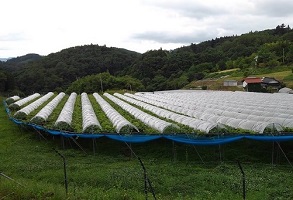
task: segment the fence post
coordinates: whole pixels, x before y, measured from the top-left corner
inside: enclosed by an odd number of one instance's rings
[[[137,157],[143,169],[144,173],[144,183],[145,189],[144,187],[145,196],[146,200],[148,199],[148,190],[147,186],[149,185],[150,189],[154,199],[156,200],[156,198],[154,190],[150,181],[148,177],[147,176],[146,168],[145,167],[141,159],[139,158],[141,157]]]
[[[64,156],[65,155],[63,155],[54,148],[53,149],[63,160],[64,175],[64,186],[65,184],[66,196],[68,193],[68,188],[67,175],[66,164],[66,160]]]
[[[237,162],[239,167],[242,174],[242,183],[243,195],[243,199],[245,200],[246,198],[246,188],[245,181],[246,183],[245,178],[245,174],[239,160]]]

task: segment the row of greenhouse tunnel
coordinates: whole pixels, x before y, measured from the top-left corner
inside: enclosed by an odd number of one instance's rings
[[[293,95],[285,94],[265,94],[244,92],[212,91],[166,91],[146,93],[140,92],[133,94],[127,93],[123,94],[117,93],[112,94],[106,93],[102,95],[95,93],[91,94],[111,123],[116,133],[137,133],[142,131],[132,123],[137,120],[157,131],[159,133],[169,133],[173,130],[176,134],[182,125],[203,133],[210,133],[216,130],[233,129],[247,130],[249,132],[261,134],[269,130],[280,131],[293,128]],[[14,110],[13,117],[19,120],[26,120],[32,123],[44,125],[63,98],[68,98],[52,128],[58,130],[67,131],[72,130],[72,123],[73,113],[76,112],[75,107],[76,99],[80,97],[81,103],[82,133],[98,133],[104,130],[86,92],[79,95],[73,92],[69,96],[62,92],[58,94],[51,92],[44,95],[36,93],[21,99],[17,96],[10,97],[6,99],[9,109]],[[40,110],[30,119],[26,119],[34,110]],[[125,112],[132,116],[132,120],[126,119],[123,112]],[[122,112],[116,110],[111,104],[118,106],[124,111]]]

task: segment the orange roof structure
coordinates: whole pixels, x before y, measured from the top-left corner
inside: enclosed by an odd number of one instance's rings
[[[262,79],[257,77],[248,77],[243,80],[248,84],[255,83],[262,83]]]

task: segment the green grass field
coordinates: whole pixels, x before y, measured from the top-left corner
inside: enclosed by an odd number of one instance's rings
[[[152,185],[157,199],[242,199],[242,175],[236,161],[240,161],[246,176],[246,199],[293,199],[293,168],[287,161],[276,143],[251,141],[246,140],[221,146],[192,146],[173,143],[164,139],[141,144],[131,144],[135,156],[129,149],[127,144],[114,141],[104,138],[96,140],[77,139],[78,144],[83,148],[81,150],[71,139],[64,140],[65,149],[61,138],[43,134],[44,138],[35,131],[19,127],[11,122],[5,112],[3,104],[3,98],[1,98],[0,115],[0,199],[117,199],[146,199],[144,187],[144,175],[143,170],[136,156],[140,157],[144,164],[150,181]],[[56,149],[66,157],[67,164],[68,194],[66,195],[64,184],[63,163],[61,158],[52,148]],[[281,146],[289,160],[293,162],[293,142],[281,142]],[[149,199],[153,199],[149,186],[146,194]]]

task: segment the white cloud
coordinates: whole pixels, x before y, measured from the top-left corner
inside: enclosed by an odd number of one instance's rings
[[[291,25],[293,21],[293,16],[290,9],[293,5],[292,1],[286,0],[273,1],[269,0],[241,0],[233,1],[223,0],[219,1],[209,0],[202,1],[194,0],[107,0],[100,1],[92,0],[45,0],[41,1],[35,0],[9,0],[0,3],[1,9],[0,16],[1,20],[0,39],[0,57],[18,56],[33,52],[44,55],[77,45],[82,45],[91,43],[129,49],[143,53],[148,50],[161,48],[166,49],[173,49],[181,46],[204,41],[217,37],[240,34],[257,30],[271,29],[282,23]]]
[[[256,0],[258,1],[253,1],[255,6],[255,14],[258,14],[266,16],[270,18],[278,17],[282,18],[283,17],[292,17],[293,15],[292,9],[293,7],[293,1],[285,0],[277,0],[279,1],[271,0]]]

